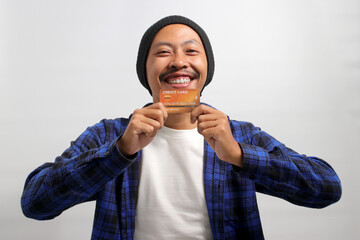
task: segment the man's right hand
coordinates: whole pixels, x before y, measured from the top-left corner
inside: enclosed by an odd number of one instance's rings
[[[129,123],[126,129],[121,138],[117,141],[117,145],[120,152],[126,157],[130,156],[134,154],[143,148],[151,142],[155,136],[158,130],[163,127],[168,115],[166,109],[162,103],[159,102],[141,109],[136,109],[133,113]]]

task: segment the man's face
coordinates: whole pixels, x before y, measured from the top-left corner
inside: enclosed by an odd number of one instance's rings
[[[146,64],[147,76],[148,82],[151,89],[154,103],[159,101],[159,93],[160,89],[202,89],[205,83],[207,75],[207,60],[205,51],[201,40],[197,33],[194,30],[187,26],[182,24],[173,24],[165,27],[158,32],[155,37],[150,48]]]

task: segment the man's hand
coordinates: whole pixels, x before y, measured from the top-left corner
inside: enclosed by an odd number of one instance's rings
[[[158,130],[164,126],[164,123],[168,115],[165,108],[162,103],[158,102],[147,107],[140,109],[136,109],[133,113],[130,121],[124,133],[117,143],[120,152],[125,156],[130,156],[134,154],[143,148],[151,142],[155,136]]]
[[[205,139],[221,160],[228,162],[237,166],[242,167],[242,152],[240,147],[233,137],[228,120],[227,116],[222,112],[212,108],[205,105],[200,105],[191,112],[191,123],[198,121],[197,125],[198,131]]]

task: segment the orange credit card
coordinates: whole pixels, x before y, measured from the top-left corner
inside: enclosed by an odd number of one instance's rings
[[[190,112],[196,107],[200,104],[200,90],[198,89],[183,89],[179,90],[175,89],[161,89],[160,92],[160,101],[165,107],[168,113],[179,113]]]

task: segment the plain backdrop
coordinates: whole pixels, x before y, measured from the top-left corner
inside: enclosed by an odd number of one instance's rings
[[[151,97],[138,81],[135,70],[136,55],[141,36],[152,23],[167,15],[178,14],[191,18],[206,30],[213,46],[216,62],[214,81],[204,90],[202,101],[210,104],[237,120],[250,121],[293,149],[304,154],[321,157],[331,164],[341,178],[343,189],[343,197],[339,202],[324,209],[316,210],[293,205],[281,199],[258,194],[259,207],[266,239],[360,239],[359,228],[359,201],[360,87],[360,2],[356,0],[263,0],[205,1],[185,0],[181,1],[91,0],[22,0],[0,0],[0,152],[1,156],[0,179],[0,239],[37,239],[41,240],[80,239],[90,239],[95,203],[87,203],[74,206],[52,221],[36,221],[23,216],[20,206],[20,198],[26,177],[33,170],[45,162],[51,162],[67,148],[71,142],[87,128],[105,118],[127,117],[134,110],[151,101]]]

